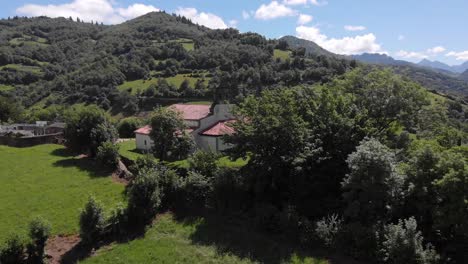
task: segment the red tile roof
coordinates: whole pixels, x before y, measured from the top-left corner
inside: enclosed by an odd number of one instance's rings
[[[152,129],[150,125],[146,125],[148,126],[145,126],[134,131],[137,134],[149,135],[151,131],[151,129]]]
[[[175,104],[168,107],[171,109],[180,112],[184,120],[200,120],[206,117],[210,114],[210,105],[200,105],[180,104]]]
[[[229,126],[229,124],[231,124],[236,121],[234,120],[226,120],[224,121],[220,121],[216,123],[212,126],[201,132],[200,133],[201,135],[210,136],[216,136],[229,135],[234,133],[235,131],[233,127]]]
[[[149,125],[142,127],[135,131],[134,132],[138,134],[149,135],[152,129],[150,125]],[[194,131],[192,130],[194,129],[188,128],[184,130],[186,133],[190,133]],[[178,131],[177,130],[176,135],[181,135],[180,131]]]

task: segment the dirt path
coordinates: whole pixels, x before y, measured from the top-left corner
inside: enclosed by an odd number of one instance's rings
[[[79,244],[81,240],[78,235],[72,235],[70,236],[56,236],[51,238],[47,241],[46,250],[45,248],[47,258],[49,264],[58,264],[63,263],[62,260],[63,256],[69,252],[70,252]]]

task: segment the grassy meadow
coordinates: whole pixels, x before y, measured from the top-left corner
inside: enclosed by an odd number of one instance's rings
[[[72,234],[78,232],[78,219],[80,210],[84,205],[89,195],[93,195],[109,208],[120,202],[124,202],[124,186],[113,182],[108,172],[97,169],[94,163],[84,158],[78,158],[71,155],[61,145],[41,145],[29,148],[13,148],[0,145],[0,244],[11,231],[26,233],[28,224],[33,217],[40,216],[46,219],[52,224],[52,234]]]
[[[276,59],[286,60],[286,59],[290,58],[291,55],[291,51],[285,51],[277,49],[275,49],[274,52],[273,57]]]
[[[10,85],[8,85],[0,84],[0,91],[9,91],[14,89],[14,87]]]
[[[165,214],[160,216],[142,237],[124,244],[116,243],[98,250],[95,255],[80,263],[85,264],[165,263],[285,263],[328,264],[327,260],[302,254],[281,243],[281,239],[275,239],[263,234],[250,230],[249,226],[242,223],[230,223],[220,218],[212,217],[178,220],[171,214]]]
[[[122,91],[130,89],[132,94],[136,94],[138,91],[143,92],[149,88],[152,84],[157,85],[158,78],[154,77],[153,78],[146,80],[141,79],[132,81],[126,81],[122,84],[118,86],[118,89]],[[191,77],[190,74],[177,74],[177,75],[170,77],[165,78],[168,83],[173,85],[178,88],[184,80],[188,81],[191,87],[194,87],[199,78]],[[205,78],[205,84],[208,84],[208,78]]]

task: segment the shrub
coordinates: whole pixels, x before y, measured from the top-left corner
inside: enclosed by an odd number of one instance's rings
[[[342,230],[342,225],[343,221],[339,217],[338,215],[334,214],[323,218],[316,222],[315,233],[320,240],[329,248],[335,248],[337,240],[339,234]]]
[[[256,226],[269,232],[280,232],[281,230],[280,221],[281,223],[281,212],[274,205],[270,204],[258,204],[255,208],[255,219],[254,219]]]
[[[131,167],[130,165],[130,169],[132,172],[133,173],[137,174],[141,171],[145,170],[152,169],[156,168],[158,164],[156,160],[151,156],[147,155],[140,157],[138,157],[135,162]]]
[[[241,176],[239,174],[238,170],[234,169],[227,168],[223,168],[218,170],[218,172],[214,178],[213,186],[213,190],[212,201],[216,209],[221,211],[228,210],[242,210],[245,206],[250,204],[249,196]]]
[[[381,259],[384,263],[395,264],[403,263],[410,264],[432,264],[439,263],[440,258],[431,245],[427,245],[425,249],[423,246],[423,238],[421,232],[417,230],[417,221],[413,218],[403,220],[399,220],[397,224],[390,224],[385,226],[383,232],[380,236],[381,240],[379,253]]]
[[[190,170],[197,172],[210,178],[214,177],[219,168],[217,163],[218,155],[212,152],[208,152],[200,150],[198,150],[189,157],[188,161]]]
[[[25,246],[24,239],[23,239],[17,234],[11,234],[7,239],[6,241],[0,250],[0,263],[5,264],[14,264],[25,263],[24,253],[25,251]]]
[[[135,135],[134,132],[136,130],[141,126],[143,125],[143,121],[139,119],[134,117],[130,117],[128,118],[122,119],[119,123],[117,127],[118,133],[121,138],[134,138]]]
[[[111,142],[105,142],[100,146],[99,146],[97,150],[97,154],[96,158],[102,165],[112,169],[114,169],[118,166],[119,158],[119,146],[114,144]]]
[[[125,235],[128,233],[129,227],[128,211],[126,207],[122,204],[118,204],[116,208],[113,209],[109,218],[107,222],[110,227],[110,231],[113,236],[120,237]]]
[[[29,226],[29,234],[31,241],[28,247],[28,254],[29,260],[35,263],[43,263],[44,251],[48,237],[50,236],[51,228],[50,223],[39,217],[33,220],[32,220]]]
[[[92,244],[98,241],[99,237],[102,233],[103,229],[105,223],[104,212],[103,208],[100,203],[96,201],[93,197],[90,197],[84,208],[81,212],[80,217],[80,236],[82,240],[85,244]]]
[[[204,209],[208,204],[208,200],[212,192],[212,183],[210,179],[203,175],[199,173],[191,171],[187,176],[182,182],[180,188],[183,203],[182,206],[188,209]]]
[[[157,169],[147,169],[149,170],[144,170],[138,174],[130,188],[129,193],[128,206],[130,213],[129,215],[132,220],[138,223],[145,222],[149,220],[156,214],[157,210],[161,204],[162,194],[160,186],[160,177],[161,171]]]
[[[377,247],[376,230],[375,226],[369,225],[364,225],[358,222],[354,222],[343,226],[343,230],[338,239],[336,240],[337,246],[347,254],[355,258],[362,259],[369,259],[375,262]]]

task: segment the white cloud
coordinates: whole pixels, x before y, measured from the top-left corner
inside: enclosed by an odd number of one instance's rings
[[[326,5],[329,3],[326,1],[320,2],[317,0],[310,0],[313,5],[320,6]]]
[[[125,8],[116,8],[113,4],[113,0],[75,0],[71,2],[57,5],[50,4],[46,5],[27,4],[20,7],[16,10],[17,14],[28,16],[68,17],[79,18],[85,21],[96,21],[108,24],[117,24],[153,11],[159,11],[159,9],[151,5],[138,4],[138,3],[131,5]]]
[[[398,38],[399,41],[401,41],[405,39],[405,36],[403,35],[399,35]]]
[[[366,30],[366,27],[364,26],[357,26],[351,25],[348,25],[344,26],[344,29],[348,31],[362,31]]]
[[[300,25],[304,25],[312,21],[313,20],[313,16],[305,14],[300,14],[298,18],[297,24],[298,23]]]
[[[230,20],[229,23],[230,26],[235,28],[236,26],[237,28],[238,22],[237,20],[236,20]]]
[[[250,18],[250,16],[249,12],[248,12],[244,10],[242,12],[242,16],[244,20],[246,20]]]
[[[292,16],[296,15],[297,11],[277,2],[278,1],[272,1],[269,5],[263,4],[256,10],[255,14],[255,18],[263,20],[269,20],[281,17]]]
[[[283,3],[286,5],[308,5],[306,4],[311,3],[312,5],[321,6],[328,4],[328,2],[326,1],[320,2],[317,0],[283,0]]]
[[[125,8],[118,8],[118,13],[125,18],[130,19],[155,11],[159,11],[159,9],[158,9],[153,6],[149,6],[142,4],[134,4]]]
[[[443,47],[441,46],[437,46],[432,48],[431,48],[427,50],[427,53],[432,54],[438,54],[443,52],[447,50]]]
[[[287,5],[304,5],[308,3],[308,0],[283,0],[283,3]]]
[[[375,35],[371,33],[369,34],[352,37],[346,37],[339,39],[334,38],[330,38],[320,32],[320,28],[314,27],[300,26],[296,28],[296,33],[297,37],[313,41],[322,47],[334,53],[350,55],[351,54],[358,54],[366,52],[371,53],[384,53],[380,45],[376,41]]]
[[[468,50],[466,51],[456,52],[452,51],[446,54],[446,56],[450,57],[454,57],[457,59],[455,60],[468,61]]]
[[[401,50],[396,53],[396,56],[407,59],[417,59],[419,60],[424,59],[429,57],[425,54],[421,52],[415,52],[409,51]]]
[[[200,12],[195,8],[178,8],[175,13],[179,15],[184,16],[192,20],[192,22],[214,29],[224,29],[228,28],[228,27],[221,17],[218,16],[211,13]]]

